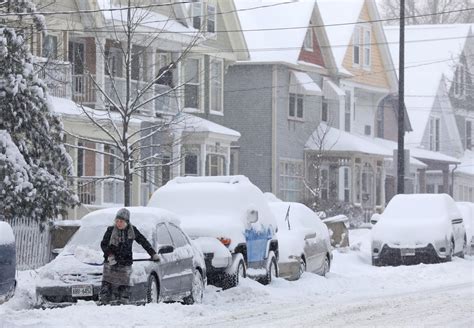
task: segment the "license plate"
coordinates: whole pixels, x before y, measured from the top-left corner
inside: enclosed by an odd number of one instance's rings
[[[401,252],[401,256],[415,256],[415,249],[403,249],[402,247]]]
[[[91,285],[83,285],[79,286],[73,286],[72,289],[72,297],[84,297],[93,296],[93,286]]]

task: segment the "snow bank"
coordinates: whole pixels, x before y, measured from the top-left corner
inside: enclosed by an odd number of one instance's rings
[[[0,245],[3,245],[15,243],[15,239],[12,228],[10,226],[8,223],[1,221],[0,222]]]

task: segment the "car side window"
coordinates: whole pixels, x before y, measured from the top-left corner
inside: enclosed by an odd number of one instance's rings
[[[182,232],[181,233],[180,229],[175,226],[171,224],[170,223],[169,228],[170,232],[173,240],[175,244],[176,248],[181,247],[182,247],[188,244],[188,242],[186,238]]]
[[[171,239],[170,234],[166,225],[162,223],[157,226],[157,242],[159,246],[164,246],[173,245],[173,243]]]

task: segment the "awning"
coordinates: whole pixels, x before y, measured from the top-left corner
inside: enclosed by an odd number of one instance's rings
[[[339,97],[344,97],[345,95],[345,91],[343,90],[333,82],[327,78],[324,78],[323,83],[323,92],[325,97],[329,99],[332,99],[339,100]]]
[[[322,96],[322,90],[307,73],[296,71],[291,71],[290,82],[290,93],[302,94],[314,96]]]

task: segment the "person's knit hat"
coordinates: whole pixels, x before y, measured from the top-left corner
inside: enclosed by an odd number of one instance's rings
[[[126,221],[127,224],[130,223],[130,213],[128,209],[124,208],[123,208],[119,210],[116,215],[116,219],[121,219],[125,221]]]

